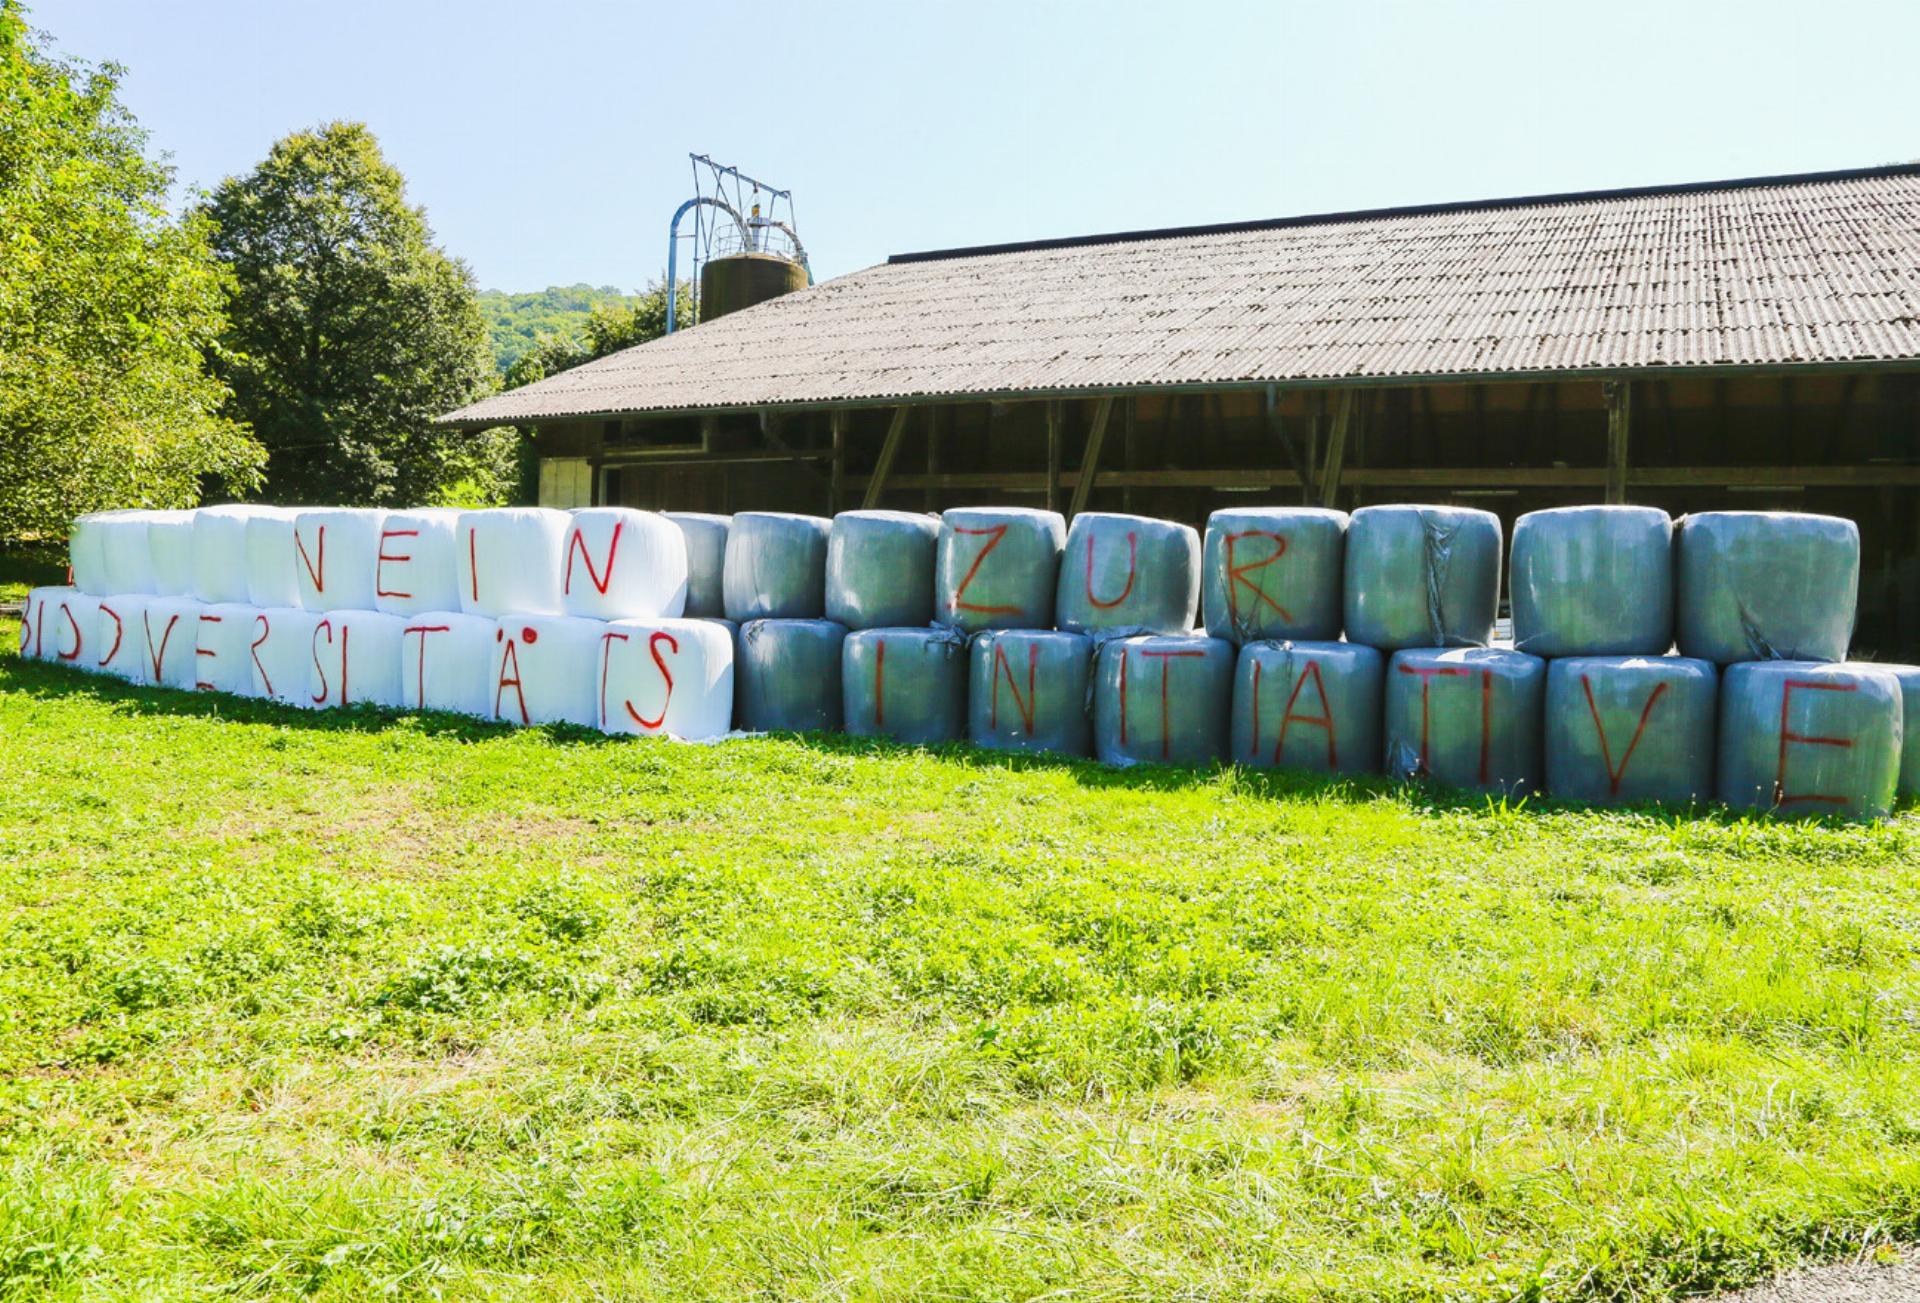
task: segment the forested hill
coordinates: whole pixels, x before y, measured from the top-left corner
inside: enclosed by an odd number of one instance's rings
[[[595,307],[630,306],[641,296],[626,294],[615,288],[578,284],[519,294],[487,289],[479,293],[479,303],[488,326],[490,342],[497,369],[502,375],[531,348],[540,334],[577,338]]]

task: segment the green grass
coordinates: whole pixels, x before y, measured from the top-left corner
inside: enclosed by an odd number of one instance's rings
[[[226,699],[130,689],[6,658],[0,684],[0,1298],[957,1299],[1650,1299],[1750,1280],[1787,1261],[1838,1256],[1920,1231],[1920,816],[1877,826],[1819,826],[1458,802],[1392,787],[1223,772],[1137,771],[794,739],[690,747],[363,713],[315,716]]]

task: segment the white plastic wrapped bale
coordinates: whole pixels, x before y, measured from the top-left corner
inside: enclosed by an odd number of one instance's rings
[[[668,512],[665,517],[681,531],[688,555],[688,586],[683,615],[688,618],[719,618],[725,615],[724,583],[723,579],[726,547],[731,518],[724,515],[689,512]]]
[[[456,530],[461,512],[440,507],[387,512],[380,527],[374,573],[374,609],[409,618],[423,613],[456,611],[460,608],[457,561]]]
[[[1900,683],[1895,675],[1877,666],[1804,661],[1769,661],[1732,664],[1722,674],[1718,760],[1720,800],[1732,807],[1794,817],[1821,815],[1868,819],[1884,817],[1891,811],[1897,790],[1904,730]]]
[[[1664,511],[1646,507],[1607,505],[1557,508],[1523,514],[1515,524],[1512,541],[1510,588],[1515,649],[1544,657],[1597,656],[1663,656],[1673,644],[1672,520]]]
[[[144,594],[110,595],[100,599],[94,628],[95,652],[92,659],[97,670],[134,684],[144,684],[151,681],[144,650],[145,616],[153,598]]]
[[[401,706],[401,641],[406,621],[397,616],[368,609],[337,609],[321,613],[312,632],[308,699],[315,708],[333,708],[354,705]]]
[[[295,541],[295,520],[298,513],[292,508],[262,506],[246,519],[244,534],[246,575],[248,603],[261,609],[297,607],[301,600],[299,573],[300,563]]]
[[[1843,661],[1846,656],[1854,627],[1859,579],[1860,547],[1857,525],[1842,518],[1793,512],[1709,512],[1681,518],[1676,537],[1676,622],[1680,653],[1726,665],[1741,661],[1780,660]]]
[[[248,647],[253,696],[307,709],[316,707],[309,689],[316,665],[316,630],[324,614],[296,607],[256,608]]]
[[[1342,627],[1342,592],[1347,514],[1310,506],[1221,510],[1210,514],[1203,545],[1201,609],[1208,634],[1239,644],[1264,640],[1337,641]]]
[[[1075,756],[1088,756],[1091,746],[1091,720],[1088,707],[1093,641],[1084,634],[1023,629],[984,632],[973,636],[970,655],[969,732],[975,745],[1000,750],[1041,752]]]
[[[1384,505],[1359,509],[1351,517],[1347,534],[1343,608],[1346,639],[1386,650],[1482,646],[1490,640],[1497,611],[1503,533],[1498,516],[1478,509],[1415,505]]]
[[[1235,673],[1230,761],[1250,767],[1284,767],[1326,773],[1358,773],[1378,771],[1381,757],[1381,703],[1384,657],[1374,648],[1345,642],[1260,640],[1248,643],[1240,649]]]
[[[248,543],[250,522],[257,518],[271,518],[285,515],[282,509],[250,505],[230,504],[202,508],[194,513],[192,531],[193,596],[209,604],[247,604],[251,602],[251,567]]]
[[[113,511],[82,514],[74,520],[69,537],[69,571],[72,585],[82,592],[97,597],[112,594],[111,576],[106,557],[106,539],[109,521],[125,513]]]
[[[822,618],[825,608],[825,562],[831,522],[820,517],[768,512],[746,512],[733,516],[727,539],[723,578],[725,617],[740,622],[768,619],[794,620]]]
[[[788,732],[838,730],[843,722],[842,647],[848,632],[843,625],[825,620],[755,620],[741,624],[737,641],[735,670],[737,693],[736,726],[745,731]]]
[[[21,637],[18,650],[21,657],[27,659],[47,659],[45,633],[47,626],[46,618],[53,602],[57,600],[58,595],[68,591],[65,587],[42,587],[30,589],[23,605],[21,620]]]
[[[1680,804],[1709,799],[1713,794],[1718,685],[1718,674],[1710,662],[1684,657],[1606,657],[1560,658],[1549,663],[1545,704],[1545,789],[1550,796],[1602,805],[1657,801]]]
[[[150,556],[153,592],[161,596],[182,597],[191,595],[194,581],[193,564],[193,525],[195,512],[188,510],[165,510],[146,513],[146,545]]]
[[[374,611],[375,607],[375,577],[385,512],[377,509],[345,508],[299,510],[294,521],[295,574],[302,608],[325,613],[346,610]]]
[[[1076,516],[1068,533],[1056,591],[1055,616],[1059,629],[1076,632],[1114,631],[1183,634],[1192,629],[1198,605],[1200,581],[1200,538],[1193,528],[1173,522],[1123,514],[1086,512]]]
[[[249,605],[236,603],[207,604],[197,617],[195,651],[195,689],[225,692],[239,696],[254,696],[251,642],[255,634],[254,621],[258,610]]]
[[[150,541],[150,524],[155,512],[141,510],[111,513],[99,519],[94,527],[99,537],[106,595],[151,595],[157,590]]]
[[[39,636],[43,641],[42,653],[46,660],[88,671],[96,670],[100,651],[96,643],[100,599],[73,588],[64,588],[51,598],[44,613],[45,625]]]
[[[489,685],[491,717],[518,725],[570,724],[593,728],[597,724],[598,666],[604,622],[579,617],[511,614],[498,621]]]
[[[490,717],[494,682],[491,675],[500,625],[489,618],[445,610],[414,615],[405,621],[401,641],[401,704],[408,709],[444,711],[484,718]]]
[[[206,605],[191,597],[155,597],[143,614],[139,634],[146,659],[146,683],[192,691],[198,682],[198,655],[199,619]]]
[[[684,613],[689,580],[686,540],[679,528],[660,514],[620,507],[576,509],[567,530],[562,578],[563,602],[567,614],[606,620],[626,618],[678,618]]]
[[[1539,786],[1542,761],[1542,717],[1546,672],[1543,659],[1511,650],[1417,648],[1395,652],[1388,665],[1384,695],[1383,749],[1386,772],[1400,778],[1429,778],[1452,787],[1513,795],[1529,793]]]
[[[958,508],[944,512],[936,551],[935,620],[969,632],[1011,629],[1046,629],[1053,626],[1061,560],[1067,533],[1064,519],[1058,512],[1016,508]]]
[[[702,740],[725,735],[731,728],[734,697],[734,650],[732,632],[722,621],[666,618],[610,621],[601,632],[601,656],[597,707],[599,728],[610,733]]]
[[[1900,685],[1903,704],[1903,726],[1902,757],[1897,795],[1902,799],[1920,796],[1920,666],[1904,665],[1888,665],[1883,667],[1895,676]]]
[[[941,523],[936,515],[878,510],[842,512],[833,519],[826,557],[826,616],[854,631],[878,628],[925,627],[933,621],[935,556]]]
[[[921,627],[877,628],[850,632],[843,642],[842,673],[844,728],[850,735],[888,738],[909,745],[933,745],[966,737],[968,727],[967,708],[968,664],[967,635],[955,629]]]
[[[1228,746],[1235,648],[1228,642],[1203,636],[1147,635],[1108,640],[1097,649],[1093,674],[1093,732],[1095,757],[1107,764],[1163,763],[1198,766],[1223,760]]]
[[[561,590],[563,551],[570,517],[567,512],[542,508],[505,508],[463,512],[457,522],[456,553],[460,607],[466,613],[502,618],[518,614],[557,615],[564,613]]]

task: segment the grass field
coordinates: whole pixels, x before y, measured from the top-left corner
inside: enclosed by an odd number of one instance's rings
[[[0,684],[0,1298],[956,1299],[1641,1299],[1748,1281],[1787,1261],[1849,1255],[1920,1232],[1920,816],[1870,828],[1458,803],[1392,787],[1222,772],[1134,771],[788,739],[699,747],[490,728],[440,717],[316,716],[227,699],[128,689],[3,658]]]

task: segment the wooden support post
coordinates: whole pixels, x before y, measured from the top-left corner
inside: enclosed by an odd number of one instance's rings
[[[903,404],[896,408],[872,475],[867,486],[862,505],[864,509],[874,509],[880,501],[906,429],[911,408]]]
[[[1098,474],[1099,461],[1111,415],[1114,399],[1109,396],[1098,399],[1068,515],[1069,520],[1084,511]]]
[[[1277,386],[1269,385],[1265,387],[1264,404],[1267,429],[1285,456],[1287,468],[1296,472],[1302,480],[1304,495],[1310,500],[1313,496],[1313,468],[1310,461],[1302,457],[1279,412],[1279,400]]]
[[[832,449],[832,460],[830,470],[830,513],[837,514],[844,508],[846,497],[846,437],[849,413],[845,408],[832,409],[829,417]]]
[[[1603,389],[1608,415],[1608,451],[1605,502],[1612,505],[1625,504],[1631,409],[1631,384],[1626,381],[1603,381]]]
[[[1060,487],[1062,463],[1062,429],[1063,419],[1062,404],[1057,400],[1047,401],[1044,407],[1047,459],[1046,510],[1058,512],[1060,504]]]
[[[1343,389],[1336,396],[1324,467],[1317,480],[1319,504],[1324,507],[1332,508],[1336,506],[1340,488],[1346,449],[1357,404],[1353,389]]]
[[[759,426],[763,439],[769,447],[786,457],[805,471],[810,478],[818,483],[823,479],[818,469],[806,458],[788,444],[779,432],[778,427],[781,418],[767,409],[760,409],[758,413]]]
[[[926,469],[929,479],[941,473],[940,443],[943,428],[949,413],[938,405],[928,408],[926,423],[927,433],[926,456]],[[938,490],[930,485],[923,492],[923,509],[932,513],[936,501]]]
[[[1126,471],[1130,472],[1138,470],[1137,399],[1127,399],[1123,414],[1123,464]],[[1131,514],[1135,508],[1135,489],[1129,482],[1123,490],[1123,509]]]

